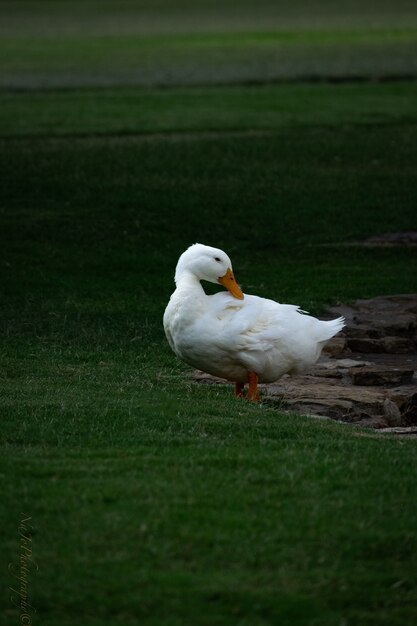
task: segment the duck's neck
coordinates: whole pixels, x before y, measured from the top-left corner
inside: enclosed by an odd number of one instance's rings
[[[176,292],[182,294],[191,296],[195,298],[202,298],[206,296],[206,295],[199,279],[192,272],[184,271],[175,277],[176,285]]]

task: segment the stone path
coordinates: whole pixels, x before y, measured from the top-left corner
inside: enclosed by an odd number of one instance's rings
[[[369,300],[360,300],[350,306],[346,305],[329,309],[329,318],[342,315],[346,318],[346,328],[328,344],[322,356],[309,375],[289,377],[285,376],[275,383],[261,387],[263,401],[277,406],[281,409],[317,417],[330,418],[404,435],[417,435],[417,322],[417,294],[373,298]],[[194,378],[200,382],[225,382],[198,371]]]

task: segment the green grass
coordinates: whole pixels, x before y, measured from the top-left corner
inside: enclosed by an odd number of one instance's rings
[[[68,437],[58,443],[43,439],[38,445],[9,449],[10,456],[19,466],[19,478],[4,494],[12,500],[30,484],[28,502],[36,530],[34,541],[40,571],[33,575],[33,601],[44,624],[53,624],[59,614],[63,624],[72,624],[82,616],[83,623],[210,624],[246,623],[251,624],[332,624],[344,619],[365,624],[411,624],[415,615],[415,490],[412,472],[416,447],[410,442],[356,437],[336,425],[314,425],[300,418],[283,418],[265,409],[236,406],[222,394],[207,401],[199,389],[174,400],[161,393],[152,413],[143,414],[149,394],[138,405],[98,414],[97,409],[64,411],[52,406],[48,415],[52,423],[66,420]],[[8,510],[8,553],[12,559],[16,552],[16,525],[21,512],[17,505]],[[106,429],[109,439],[99,444],[96,434]],[[388,466],[390,470],[389,481],[381,480]],[[83,432],[72,437],[69,433],[81,428]],[[35,412],[29,416],[34,421],[40,416]]]
[[[20,558],[18,528],[22,513],[32,516],[34,558],[39,567],[28,576],[33,623],[98,626],[104,624],[282,626],[411,626],[417,622],[415,442],[281,412],[270,407],[235,401],[230,387],[193,384],[189,371],[170,351],[163,334],[162,315],[172,289],[176,259],[194,241],[221,246],[232,256],[236,277],[247,292],[298,304],[319,315],[329,303],[416,290],[417,254],[412,248],[365,248],[354,243],[377,233],[415,229],[417,138],[415,83],[403,83],[232,86],[164,89],[127,88],[3,91],[0,110],[0,266],[1,270],[0,403],[2,415],[2,498],[0,512],[5,566],[0,577],[5,596],[0,623],[19,623],[19,611],[13,604],[8,562],[17,567]],[[45,36],[45,9],[55,27],[74,29],[75,3],[4,3],[22,58],[28,53],[20,28]],[[99,15],[95,3],[79,3],[86,20],[96,16],[100,37],[113,10],[118,28],[140,28],[131,18],[132,5],[105,3]],[[190,6],[184,0],[156,23],[175,25],[184,52],[192,39],[179,23]],[[228,28],[231,3],[225,3],[223,18],[212,31],[216,50],[221,25]],[[381,3],[379,33],[394,14]],[[353,30],[361,10],[353,3],[346,18]],[[343,13],[332,6],[328,14],[343,23]],[[252,14],[248,3],[242,3],[242,21]],[[302,19],[286,8],[286,23]],[[76,61],[77,82],[85,68]],[[253,27],[264,42],[265,29]],[[200,4],[201,11],[212,11],[208,3]]]
[[[306,30],[313,31],[331,27],[338,29],[402,29],[416,26],[417,16],[414,0],[398,0],[395,4],[390,0],[380,0],[376,6],[374,0],[342,0],[336,4],[330,0],[316,0],[313,4],[300,0],[294,0],[290,4],[273,0],[259,0],[255,8],[251,0],[184,0],[173,3],[169,0],[159,0],[135,2],[128,0],[120,0],[116,3],[112,0],[67,0],[57,3],[53,0],[2,0],[0,7],[0,32],[9,36],[40,35],[45,36],[55,32],[62,34],[139,34],[190,34],[198,32],[221,33],[231,33],[252,30],[262,32],[269,29],[277,32]]]
[[[113,86],[128,85],[153,87],[191,85],[257,83],[292,80],[361,77],[367,79],[417,76],[417,13],[414,2],[403,0],[393,6],[388,2],[379,2],[377,12],[372,1],[332,3],[324,0],[309,5],[302,0],[290,5],[263,0],[255,8],[251,2],[172,2],[165,0],[157,3],[109,2],[2,2],[0,8],[0,88],[23,88]]]
[[[54,91],[7,92],[1,95],[0,137],[76,135],[143,134],[222,131],[269,131],[298,126],[383,125],[409,123],[417,120],[417,83],[400,82],[377,84],[344,84],[336,86],[325,84],[251,87],[231,87],[172,89],[139,89],[127,88],[94,90],[90,89]]]
[[[95,36],[75,36],[27,38],[3,37],[0,42],[0,88],[103,86],[116,85],[165,86],[254,82],[258,83],[297,79],[344,78],[356,77],[387,78],[399,74],[407,77],[417,75],[417,29],[402,30],[360,31],[343,31],[264,33],[258,34],[249,32],[232,34],[121,36],[117,35]]]

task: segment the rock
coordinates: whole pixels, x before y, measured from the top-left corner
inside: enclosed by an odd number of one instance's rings
[[[360,407],[360,412],[368,415],[372,412],[370,407],[376,403],[382,406],[385,396],[379,389],[360,389],[333,379],[323,380],[315,376],[298,376],[290,377],[282,381],[278,381],[267,386],[269,399],[274,398],[279,402],[284,402],[289,406],[302,410],[307,413],[320,413],[324,415],[332,414],[332,416],[349,421],[354,421]]]
[[[385,368],[368,366],[359,368],[351,369],[349,373],[354,385],[389,386],[408,384],[412,382],[414,371],[410,369]]]
[[[403,425],[410,423],[417,423],[417,385],[407,385],[391,388],[387,388],[380,385],[352,385],[351,381],[353,376],[363,368],[350,367],[338,369],[338,361],[336,361],[336,371],[341,373],[340,378],[335,378],[335,369],[320,368],[320,376],[316,376],[316,369],[311,372],[315,375],[288,377],[266,386],[266,401],[279,407],[286,406],[287,408],[305,415],[319,415],[375,428]],[[323,375],[327,371],[330,377]]]
[[[345,369],[346,368],[357,368],[367,366],[369,366],[371,362],[344,358],[346,359],[339,359],[335,362],[336,367]]]
[[[385,433],[401,435],[406,436],[417,436],[417,429],[416,425],[411,427],[392,427],[382,428],[380,432]]]
[[[349,349],[354,352],[367,353],[387,353],[400,354],[413,353],[415,350],[415,342],[410,339],[399,337],[388,336],[383,338],[359,337],[346,338],[346,344]]]
[[[347,341],[345,337],[341,336],[337,336],[332,339],[328,343],[324,348],[323,352],[328,355],[337,356],[344,352],[347,348]]]
[[[414,342],[409,339],[400,337],[387,336],[382,339],[383,352],[398,354],[404,354],[413,352],[415,348]]]
[[[385,429],[389,426],[387,422],[384,418],[376,416],[378,417],[375,417],[363,418],[358,425],[362,427],[376,429]]]
[[[402,415],[403,413],[405,423],[410,424],[417,424],[417,399],[416,386],[409,394],[402,406]]]
[[[342,336],[346,336],[349,344],[349,339],[360,339],[371,340],[392,337],[409,340],[412,346],[411,350],[415,350],[417,346],[417,294],[407,294],[405,295],[379,297],[368,300],[359,300],[351,305],[344,305],[330,308],[330,312],[336,316],[343,315],[347,321],[347,326]],[[363,351],[371,352],[365,344]],[[386,345],[390,344],[391,340],[387,340]],[[354,347],[353,351],[360,350]],[[375,345],[380,346],[379,341]]]
[[[335,368],[335,369],[322,368],[321,370],[319,366],[315,368],[314,373],[315,376],[329,379],[330,378],[341,378],[343,377],[343,373],[339,370]]]
[[[347,344],[348,348],[353,352],[368,353],[380,353],[385,351],[384,348],[383,342],[381,339],[362,338],[358,338],[347,338]]]
[[[386,398],[383,404],[383,408],[386,421],[389,426],[400,426],[402,423],[402,418],[401,413],[397,405],[388,398]]]

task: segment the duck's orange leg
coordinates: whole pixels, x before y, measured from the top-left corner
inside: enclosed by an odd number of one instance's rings
[[[244,383],[240,383],[238,381],[235,385],[235,393],[236,397],[241,398],[245,397],[244,396]]]
[[[248,372],[248,380],[249,386],[247,398],[250,401],[258,402],[260,400],[260,396],[258,390],[257,391],[258,378],[257,374],[253,372]]]

